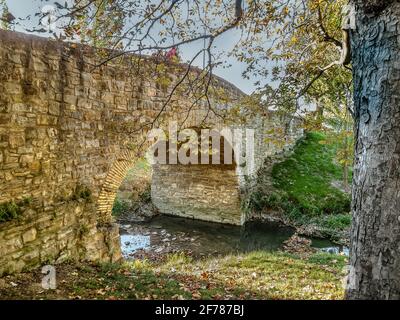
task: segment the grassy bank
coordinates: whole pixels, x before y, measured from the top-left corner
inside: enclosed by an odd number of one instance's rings
[[[254,212],[271,211],[281,212],[284,217],[298,226],[313,226],[322,234],[331,237],[335,237],[347,230],[351,223],[350,210],[350,195],[336,186],[341,185],[343,180],[343,170],[336,162],[337,145],[333,143],[326,143],[327,137],[322,133],[309,133],[297,143],[292,154],[282,162],[274,164],[272,172],[261,170],[254,189],[249,196],[248,209]],[[272,189],[270,184],[265,184],[272,179]]]
[[[157,262],[142,261],[128,262],[121,265],[116,264],[100,265],[83,265],[65,264],[57,266],[57,290],[43,290],[40,285],[43,274],[38,271],[0,278],[0,299],[7,299],[117,299],[343,299],[342,279],[345,257],[318,253],[305,260],[281,253],[254,252],[249,254],[237,255],[195,261],[184,255],[170,255]]]

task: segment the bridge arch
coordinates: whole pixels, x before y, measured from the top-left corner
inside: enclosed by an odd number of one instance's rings
[[[150,123],[159,113],[168,94],[151,76],[132,73],[129,63],[109,64],[93,69],[98,62],[95,50],[89,47],[66,43],[9,31],[0,31],[0,205],[16,204],[20,213],[19,219],[0,223],[0,274],[20,271],[47,262],[61,262],[67,259],[98,261],[116,261],[121,257],[118,229],[111,219],[111,210],[116,191],[127,171],[144,153],[142,142],[146,140],[147,132],[142,123]],[[177,94],[173,96],[174,103],[162,113],[165,120],[183,120],[191,106],[186,96]],[[210,110],[200,107],[191,112],[186,126],[198,125]],[[234,99],[239,99],[244,93],[220,78],[217,82]],[[210,117],[206,120],[211,127],[221,123],[220,117]],[[152,59],[145,65],[152,66]]]

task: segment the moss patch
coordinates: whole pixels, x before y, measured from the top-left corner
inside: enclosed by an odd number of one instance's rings
[[[77,186],[71,198],[72,201],[76,201],[80,199],[82,199],[88,202],[92,201],[92,193],[90,189],[86,186],[82,185],[77,185]]]
[[[10,221],[18,218],[22,215],[24,207],[29,205],[31,202],[31,198],[24,198],[23,200],[16,202],[14,200],[10,201],[0,204],[0,223]]]

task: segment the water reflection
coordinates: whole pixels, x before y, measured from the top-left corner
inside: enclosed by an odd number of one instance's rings
[[[129,256],[129,254],[133,253],[140,249],[145,249],[150,247],[150,238],[151,237],[138,234],[134,235],[128,234],[121,234],[121,250],[124,256]]]
[[[211,256],[224,255],[232,253],[247,252],[258,250],[273,251],[281,249],[284,241],[291,237],[295,231],[291,228],[283,227],[277,224],[265,224],[257,222],[251,222],[242,227],[226,225],[176,217],[162,215],[154,218],[151,221],[137,224],[121,224],[121,248],[125,258],[132,258],[137,251],[150,251],[156,253],[163,253],[184,251],[189,252],[194,256]],[[335,245],[331,242],[326,240],[313,240],[312,245],[322,251],[334,253],[348,253],[345,248]]]

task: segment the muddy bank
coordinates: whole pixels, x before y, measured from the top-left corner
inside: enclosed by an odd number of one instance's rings
[[[284,214],[279,212],[274,211],[270,211],[266,213],[261,213],[254,215],[249,218],[249,221],[256,223],[276,223],[288,227],[293,228],[298,235],[317,239],[330,241],[335,244],[340,246],[344,246],[348,247],[350,240],[350,228],[344,231],[340,230],[336,230],[325,228],[316,224],[311,223],[307,224],[300,224],[296,222],[291,220]]]

